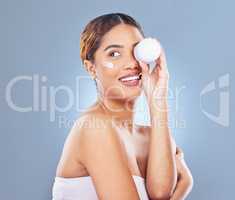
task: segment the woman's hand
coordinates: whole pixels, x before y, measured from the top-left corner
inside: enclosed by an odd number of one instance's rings
[[[170,199],[171,200],[183,200],[187,197],[191,190],[193,186],[193,178],[190,171],[185,162],[184,158],[184,154],[182,150],[178,146],[176,149],[176,162],[178,177],[177,184],[173,194]]]
[[[188,182],[188,183],[193,181],[193,178],[191,173],[184,159],[184,154],[182,150],[178,146],[176,149],[176,160],[177,172],[179,176],[179,178],[180,178],[186,182]]]
[[[156,60],[156,64],[152,71],[153,72],[149,72],[149,66],[145,63],[139,61],[139,63],[142,69],[142,84],[144,91],[144,92],[149,103],[151,103],[156,100],[160,100],[165,99],[167,94],[168,88],[169,73],[167,67],[165,54],[163,49],[161,47],[161,52],[160,57]]]

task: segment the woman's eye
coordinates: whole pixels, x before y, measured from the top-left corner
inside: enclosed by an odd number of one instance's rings
[[[115,51],[116,52],[111,52],[109,55],[109,56],[114,57],[116,57],[120,55],[120,53]]]

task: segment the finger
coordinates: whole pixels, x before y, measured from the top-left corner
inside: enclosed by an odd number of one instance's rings
[[[149,66],[145,63],[141,61],[138,61],[140,66],[142,69],[142,73],[144,74],[148,73],[149,70]]]
[[[161,52],[158,60],[157,61],[157,62],[161,69],[167,71],[167,69],[166,56],[163,48],[161,46]]]
[[[177,157],[176,158],[175,160],[176,162],[177,173],[181,175],[182,175],[183,172],[184,174],[184,159]]]
[[[152,71],[152,73],[157,74],[158,74],[160,69],[160,65],[157,61],[156,64]]]
[[[183,151],[178,145],[176,148],[176,155],[178,153],[182,153]]]
[[[178,147],[176,149],[176,155],[177,157],[182,159],[183,157],[184,159],[184,154],[182,149]]]

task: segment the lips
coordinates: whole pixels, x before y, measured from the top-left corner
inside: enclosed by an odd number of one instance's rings
[[[127,80],[126,81],[134,79],[138,79],[136,78],[140,79],[141,77],[141,73],[135,73],[137,72],[133,73],[130,73],[119,78],[119,80],[123,81]]]
[[[139,85],[140,79],[141,79],[141,75],[142,74],[138,73],[134,72],[136,73],[130,73],[127,75],[120,77],[119,80],[123,85],[128,86],[135,86]]]

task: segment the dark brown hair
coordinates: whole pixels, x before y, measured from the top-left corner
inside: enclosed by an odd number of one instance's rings
[[[97,17],[90,21],[86,26],[84,30],[81,35],[80,42],[80,56],[83,62],[85,59],[93,61],[94,59],[94,54],[99,47],[103,36],[112,28],[117,25],[122,24],[120,23],[131,25],[137,28],[144,37],[144,35],[143,30],[138,22],[130,16],[126,14],[122,13],[112,13],[108,14],[105,14]]]

